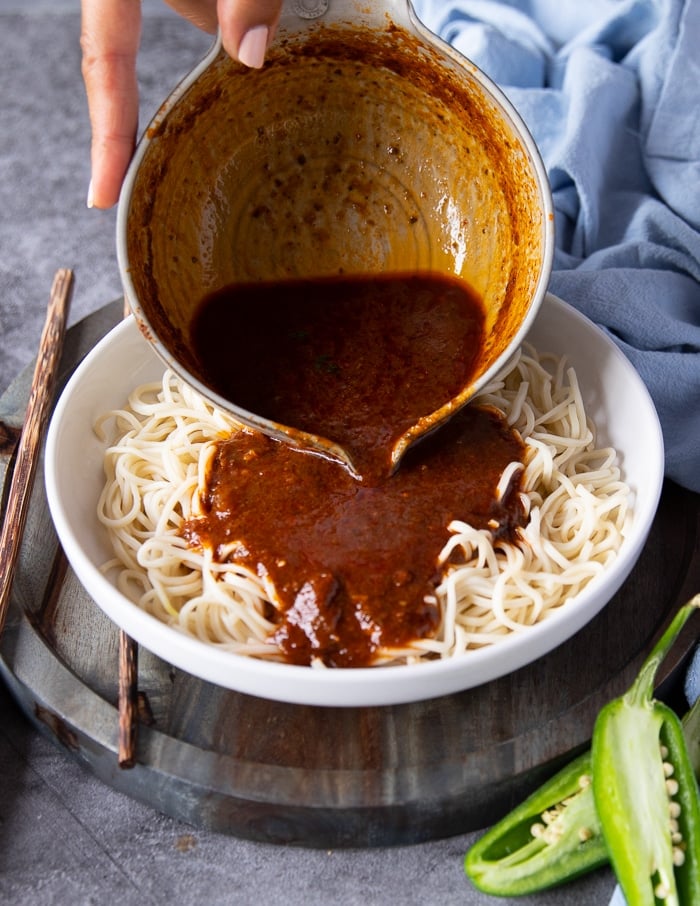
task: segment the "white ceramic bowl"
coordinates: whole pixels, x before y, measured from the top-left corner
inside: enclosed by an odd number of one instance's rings
[[[61,541],[72,568],[92,598],[112,620],[138,642],[168,662],[200,678],[237,691],[291,703],[327,706],[372,706],[403,703],[454,693],[489,681],[534,661],[571,637],[603,608],[623,583],[639,557],[656,512],[663,479],[663,444],[658,418],[647,391],[633,367],[605,333],[565,303],[548,294],[528,338],[539,351],[566,354],[576,370],[587,410],[597,424],[599,444],[614,446],[619,452],[624,478],[632,489],[633,523],[614,564],[547,620],[493,645],[452,659],[408,666],[326,670],[254,660],[217,649],[167,626],[126,599],[100,571],[100,565],[112,556],[95,511],[103,480],[103,446],[91,429],[96,416],[108,409],[123,406],[129,392],[140,383],[160,378],[164,366],[130,318],[110,332],[78,367],[58,402],[47,434],[45,475],[48,503]]]

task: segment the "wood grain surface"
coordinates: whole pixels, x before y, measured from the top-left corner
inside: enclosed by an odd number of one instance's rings
[[[39,479],[31,503],[5,634],[0,645],[0,670],[21,707],[38,728],[111,786],[189,823],[251,839],[326,847],[388,845],[434,839],[483,827],[492,822],[589,740],[597,709],[628,686],[645,654],[678,605],[698,590],[700,583],[700,498],[672,484],[666,484],[656,519],[638,566],[610,604],[572,639],[533,664],[500,679],[459,694],[408,705],[360,709],[303,707],[259,699],[222,689],[184,673],[140,648],[138,661],[139,731],[135,763],[129,772],[118,768],[119,722],[118,718],[119,632],[84,591],[61,555]],[[121,317],[121,302],[114,303],[69,330],[63,364],[64,380],[87,351]],[[28,392],[28,375],[21,374],[0,401],[0,436],[12,437]],[[695,641],[690,630],[682,635],[665,667],[665,691],[673,698],[677,671]],[[0,457],[0,478],[5,474],[9,457]]]
[[[63,344],[73,283],[73,272],[67,269],[59,269],[55,274],[50,291],[45,321],[41,336],[22,426],[19,430],[16,457],[11,463],[7,499],[0,531],[0,635],[3,629],[9,604],[10,592],[26,520],[29,501],[46,427],[51,409]]]

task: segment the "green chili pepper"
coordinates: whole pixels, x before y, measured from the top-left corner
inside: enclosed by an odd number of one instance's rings
[[[611,862],[628,906],[664,905],[695,906],[700,903],[700,801],[697,784],[679,718],[670,708],[653,698],[654,681],[658,666],[693,610],[700,606],[700,594],[681,608],[643,665],[637,678],[626,694],[603,707],[595,723],[592,746],[593,790],[596,808]]]
[[[558,773],[483,836],[466,854],[465,871],[475,886],[484,892],[501,896],[516,896],[535,892],[563,883],[607,862],[607,851],[596,812],[591,783],[591,758],[588,750]]]
[[[654,865],[654,852],[661,850],[663,871],[646,871],[646,883],[651,899],[636,899],[618,875],[630,905],[664,902],[681,906],[700,906],[700,809],[693,769],[700,780],[700,698],[683,720],[682,730],[675,714],[651,697],[656,670],[694,608],[700,607],[700,594],[682,608],[646,661],[630,691],[601,710],[597,726],[597,759],[588,751],[569,764],[499,822],[469,849],[465,858],[465,872],[479,890],[499,896],[530,894],[571,880],[609,861],[608,846],[615,848],[614,870],[636,877],[640,865]],[[666,893],[660,885],[669,872],[681,898],[654,899],[654,893]],[[647,804],[650,774],[653,779],[652,809],[640,804],[640,786],[645,787],[641,799]],[[605,820],[598,814],[595,787]]]

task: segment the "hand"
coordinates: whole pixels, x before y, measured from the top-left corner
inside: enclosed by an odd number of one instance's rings
[[[141,31],[141,0],[82,0],[82,70],[87,94],[92,133],[91,161],[92,175],[88,197],[88,207],[109,208],[117,202],[123,179],[135,147],[139,105],[136,72],[136,63]],[[233,57],[253,68],[262,67],[265,54],[278,22],[282,0],[167,0],[169,5],[199,28],[212,33],[220,28],[224,48]]]

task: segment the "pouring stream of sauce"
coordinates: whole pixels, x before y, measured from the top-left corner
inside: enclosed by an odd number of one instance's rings
[[[212,389],[244,409],[278,423],[328,439],[347,451],[358,475],[370,484],[394,468],[390,456],[400,436],[450,401],[470,383],[483,350],[484,319],[482,303],[465,282],[431,273],[282,281],[227,287],[207,298],[197,313],[192,327],[193,347]]]

